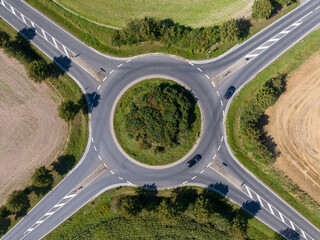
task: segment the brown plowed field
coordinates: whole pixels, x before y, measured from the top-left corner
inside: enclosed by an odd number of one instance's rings
[[[267,114],[269,117],[269,123],[266,128],[267,132],[273,137],[280,154],[276,161],[276,167],[285,173],[295,183],[317,201],[320,202],[320,52],[316,53],[300,66],[297,70],[290,74],[287,80],[287,90],[279,99],[275,105],[267,110]]]
[[[23,66],[16,59],[7,57],[3,50],[0,50],[0,205],[4,204],[10,192],[16,189],[23,189],[29,181],[34,169],[42,165],[48,165],[53,161],[64,146],[67,136],[67,125],[58,117],[56,101],[58,101],[57,95],[45,84],[37,84],[28,79]]]

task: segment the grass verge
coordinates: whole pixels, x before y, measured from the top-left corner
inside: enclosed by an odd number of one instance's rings
[[[320,228],[320,205],[313,200],[304,192],[299,189],[297,185],[295,185],[281,172],[276,169],[273,163],[263,162],[256,159],[251,155],[249,144],[242,137],[240,131],[240,118],[246,105],[252,100],[256,93],[270,77],[279,72],[284,73],[288,75],[296,69],[317,50],[320,50],[320,44],[319,40],[320,36],[320,30],[318,29],[306,37],[294,46],[261,72],[250,82],[244,87],[233,101],[229,109],[226,121],[228,141],[234,154],[244,166],[260,179],[282,198],[299,212],[317,227]]]
[[[191,125],[191,129],[188,130],[181,143],[173,147],[166,147],[164,152],[155,153],[154,148],[141,148],[141,142],[134,139],[129,136],[126,126],[126,120],[125,116],[128,114],[130,103],[134,101],[134,99],[138,99],[150,91],[150,89],[161,84],[167,84],[170,86],[181,86],[174,82],[169,80],[159,79],[149,79],[138,83],[127,90],[123,95],[117,104],[114,116],[114,128],[117,139],[124,151],[130,156],[136,160],[148,165],[164,165],[169,164],[178,160],[188,153],[194,145],[200,134],[201,128],[201,115],[199,106],[196,103],[194,112],[195,116],[195,120]]]
[[[110,190],[102,194],[94,200],[83,207],[71,217],[44,238],[48,240],[59,239],[235,239],[239,240],[244,239],[284,239],[268,227],[237,206],[232,203],[222,196],[212,191],[196,187],[186,187],[149,193],[143,192],[139,194],[136,189],[129,187],[121,187],[116,189]],[[126,199],[139,199],[137,206],[143,205],[139,212],[134,215],[128,216],[123,209],[124,203]],[[163,203],[167,204],[167,210],[170,212],[173,208],[179,210],[173,211],[171,216],[162,217],[162,213],[167,211],[158,210]],[[205,196],[210,199],[209,203],[204,201],[201,207],[194,207],[204,200],[200,196]],[[195,208],[203,210],[205,218],[201,217]],[[239,222],[234,220],[239,218]]]
[[[193,52],[192,49],[178,47],[176,46],[166,46],[165,44],[158,42],[144,42],[140,44],[134,45],[118,47],[112,46],[111,41],[111,36],[114,30],[109,28],[98,25],[88,21],[84,18],[67,11],[52,1],[50,0],[25,0],[30,4],[70,32],[82,41],[101,52],[120,57],[126,57],[155,52],[177,55],[187,59],[192,59],[196,60],[215,57],[220,55],[227,51],[235,45],[244,41],[292,10],[300,4],[299,0],[296,2],[284,8],[277,14],[267,20],[252,20],[252,27],[250,28],[250,32],[246,38],[235,42],[220,44],[209,54],[207,52]]]
[[[57,160],[54,161],[51,166],[48,167],[52,172],[54,179],[52,184],[49,189],[44,189],[44,191],[38,192],[32,190],[31,181],[29,186],[26,186],[25,191],[28,193],[30,201],[30,207],[26,210],[28,211],[38,203],[46,194],[49,191],[61,181],[66,173],[75,166],[75,165],[80,159],[84,152],[87,145],[89,131],[88,128],[88,122],[87,105],[82,92],[78,85],[66,74],[57,68],[60,74],[58,78],[49,78],[41,84],[46,84],[55,92],[57,104],[61,101],[66,100],[70,100],[80,103],[81,109],[70,123],[68,123],[69,133],[65,146]],[[11,215],[2,220],[6,224],[1,225],[0,236],[4,235],[9,230],[24,216]],[[0,18],[0,31],[4,31],[9,34],[12,40],[18,33],[8,24]],[[41,52],[39,50],[32,46],[32,50],[48,62],[52,62]],[[22,64],[26,65],[27,63],[20,60]]]

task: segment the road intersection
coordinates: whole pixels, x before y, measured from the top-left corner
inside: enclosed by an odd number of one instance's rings
[[[66,219],[86,203],[104,191],[120,186],[155,186],[159,189],[187,185],[195,185],[210,188],[220,193],[244,208],[273,229],[287,237],[295,235],[302,239],[320,239],[320,232],[304,218],[243,167],[233,155],[226,141],[224,121],[228,107],[232,99],[228,101],[223,98],[223,94],[230,85],[234,85],[238,90],[264,68],[289,48],[320,25],[320,1],[308,1],[228,53],[219,58],[200,61],[190,61],[161,54],[150,54],[129,58],[117,58],[102,54],[82,43],[76,38],[23,1],[17,0],[1,0],[0,16],[17,30],[23,33],[34,32],[30,35],[24,34],[30,41],[50,58],[55,60],[80,86],[88,100],[90,113],[90,135],[87,148],[82,158],[75,168],[40,202],[13,228],[1,239],[40,239]],[[112,132],[112,106],[123,89],[135,80],[153,75],[160,75],[180,80],[191,89],[200,102],[203,112],[203,132],[198,145],[189,155],[202,154],[202,160],[190,169],[186,165],[186,160],[174,165],[158,168],[149,168],[129,161],[116,144]],[[71,56],[80,56],[83,61],[97,70],[102,69],[103,78],[99,78]],[[222,80],[214,81],[215,77],[225,71],[230,71]],[[238,61],[242,62],[239,68],[233,68]],[[89,181],[87,177],[95,175]],[[98,174],[97,169],[101,170]]]

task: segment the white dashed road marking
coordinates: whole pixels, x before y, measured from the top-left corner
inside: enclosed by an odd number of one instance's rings
[[[100,89],[101,85],[99,85],[97,89],[98,91]]]
[[[121,177],[117,177],[121,180],[123,180],[123,178]]]
[[[91,137],[92,144],[94,142],[93,138]]]
[[[96,93],[94,93],[93,99],[97,98],[96,97]]]
[[[225,111],[223,109],[222,113],[223,111],[223,117],[225,117]]]
[[[213,161],[216,157],[216,153],[213,158]]]
[[[121,64],[116,67],[120,68],[123,64]]]
[[[132,183],[128,181],[126,181],[128,184],[132,185]]]
[[[207,168],[211,165],[211,161],[207,166]]]
[[[217,151],[219,151],[221,147],[221,146],[220,144]]]
[[[198,176],[195,176],[191,179],[193,180]]]
[[[190,62],[187,62],[192,66],[194,66],[194,64]]]
[[[185,181],[185,182],[182,183],[185,184],[189,181]]]
[[[94,150],[97,151],[96,145],[95,147],[94,145]]]
[[[111,74],[115,71],[113,70],[109,72],[111,73],[109,74]]]
[[[197,69],[201,72],[203,71],[198,67]]]
[[[223,104],[222,100],[220,100],[221,106],[223,106]]]
[[[201,174],[205,171],[203,170],[199,173]]]
[[[220,96],[219,92],[217,90],[217,95]]]
[[[101,161],[102,159],[100,155],[99,154],[98,157]]]
[[[214,82],[213,81],[212,84],[214,88],[215,86]]]
[[[224,138],[222,135],[221,142],[222,142]]]
[[[114,172],[110,170],[111,173],[114,174],[116,174]]]
[[[129,62],[133,60],[132,59],[129,59],[125,62]]]
[[[206,73],[205,75],[207,79],[210,79],[208,75]]]

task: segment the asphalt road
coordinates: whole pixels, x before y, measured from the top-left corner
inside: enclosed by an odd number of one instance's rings
[[[60,184],[56,187],[15,226],[1,239],[40,239],[66,219],[87,202],[105,190],[125,185],[146,186],[157,189],[186,185],[195,185],[212,188],[244,208],[273,229],[289,239],[320,239],[320,232],[310,223],[244,168],[232,154],[225,140],[224,116],[232,99],[228,101],[222,97],[229,85],[234,85],[238,90],[264,68],[290,47],[318,26],[320,22],[320,1],[309,1],[228,53],[218,58],[201,61],[190,61],[171,56],[155,54],[122,59],[101,54],[82,43],[70,34],[22,1],[18,0],[1,1],[0,16],[17,30],[23,32],[31,41],[36,46],[50,58],[55,59],[80,86],[87,96],[90,108],[90,136],[87,149],[79,163]],[[136,164],[128,159],[118,148],[112,134],[112,108],[116,99],[124,88],[137,79],[153,75],[160,75],[178,79],[188,86],[197,97],[203,110],[204,128],[199,144],[185,159],[177,164],[157,169]],[[103,68],[108,76],[101,84],[74,62],[65,58],[65,53],[63,46],[83,59],[97,69]],[[242,67],[215,87],[209,80],[241,59],[245,62]],[[196,154],[202,154],[202,160],[190,169],[186,165],[186,161]],[[29,28],[34,25],[36,32]]]

